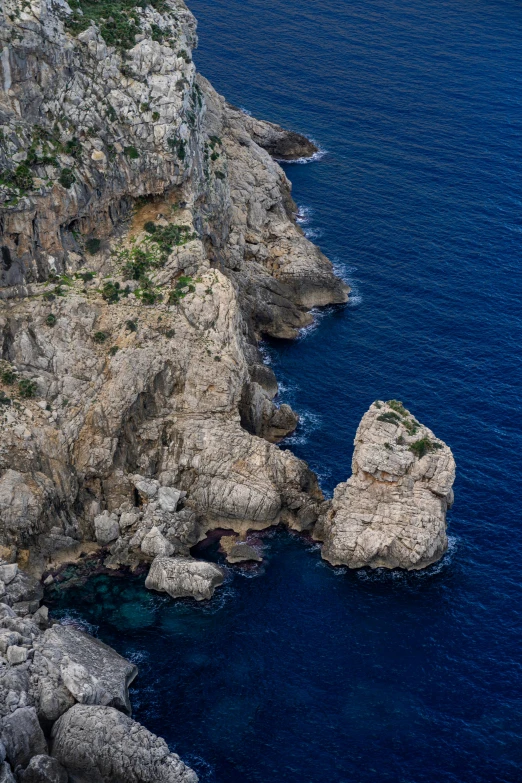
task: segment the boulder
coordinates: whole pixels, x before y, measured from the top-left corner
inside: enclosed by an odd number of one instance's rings
[[[16,783],[15,779],[9,764],[6,762],[2,762],[0,765],[0,783]]]
[[[25,770],[20,775],[20,783],[68,783],[68,775],[65,769],[58,761],[58,760],[47,755],[38,755],[33,757]]]
[[[2,724],[2,740],[6,750],[7,758],[14,770],[19,766],[25,768],[33,756],[47,753],[47,744],[34,707],[21,707],[3,719]]]
[[[157,557],[152,564],[145,582],[146,588],[168,593],[172,598],[185,597],[193,597],[198,601],[211,598],[216,587],[222,584],[224,580],[224,575],[221,569],[213,564],[184,557]]]
[[[170,556],[174,551],[174,547],[162,534],[158,527],[154,526],[144,537],[141,543],[141,551],[145,554],[152,557],[161,556]]]
[[[2,564],[0,567],[0,579],[6,586],[10,584],[17,575],[18,573],[18,564]]]
[[[455,478],[455,463],[451,450],[426,427],[420,424],[399,401],[392,400],[387,403],[376,401],[362,419],[356,434],[351,478],[336,487],[331,508],[320,519],[314,530],[314,538],[323,541],[322,557],[335,565],[343,564],[353,568],[368,567],[402,568],[410,570],[423,568],[440,559],[447,549],[446,512],[453,502],[452,486]]]
[[[15,665],[23,663],[27,660],[28,654],[28,650],[24,647],[19,646],[15,645],[10,645],[7,649],[6,655],[8,663]]]
[[[120,530],[117,518],[115,515],[111,515],[106,511],[95,517],[94,522],[96,540],[103,546],[118,538],[120,534]]]
[[[59,669],[62,683],[76,701],[85,704],[97,704],[113,706],[130,714],[131,710],[128,687],[137,674],[137,667],[128,661],[102,642],[72,627],[56,624],[43,633],[42,641],[38,648],[38,654],[49,661],[54,667]],[[40,692],[44,691],[47,698],[51,695],[44,686],[45,677],[41,677]]]
[[[159,487],[157,497],[161,510],[166,512],[175,513],[179,502],[184,493],[172,487],[165,487]]]
[[[108,707],[75,705],[56,722],[52,732],[52,754],[65,768],[75,783],[197,783],[198,778],[190,768],[186,767],[176,754],[170,752],[165,741],[157,737],[139,724],[115,709]]]

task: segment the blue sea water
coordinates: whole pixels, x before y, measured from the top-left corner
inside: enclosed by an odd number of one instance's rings
[[[450,551],[440,564],[418,574],[335,570],[322,562],[316,547],[292,534],[272,531],[264,541],[266,561],[256,569],[230,568],[227,582],[210,603],[179,602],[145,591],[142,578],[122,579],[100,576],[55,598],[55,614],[89,621],[100,637],[139,663],[141,674],[132,690],[136,717],[165,739],[209,783],[515,783],[522,780],[521,398],[522,290],[522,5],[508,0],[188,0],[199,21],[198,67],[229,100],[255,114],[304,132],[316,140],[326,154],[313,164],[285,166],[303,216],[303,225],[353,287],[351,304],[318,314],[315,326],[294,343],[266,343],[265,352],[283,386],[281,397],[301,414],[302,424],[286,445],[318,471],[326,493],[349,475],[354,431],[373,399],[397,397],[453,448],[458,466],[455,507],[450,516]]]

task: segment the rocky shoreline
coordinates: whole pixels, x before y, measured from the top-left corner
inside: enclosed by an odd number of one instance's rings
[[[80,0],[33,0],[22,8],[17,0],[4,0],[0,24],[2,44],[0,106],[0,430],[0,653],[1,781],[60,782],[192,781],[198,779],[161,740],[132,720],[128,689],[137,669],[96,639],[49,621],[41,590],[60,563],[73,562],[84,552],[100,552],[106,569],[150,567],[145,586],[172,595],[208,599],[224,579],[219,567],[190,557],[190,549],[210,531],[223,528],[238,534],[224,546],[231,563],[259,557],[244,539],[247,532],[282,524],[325,541],[322,555],[335,564],[420,568],[440,557],[445,549],[445,513],[451,499],[454,465],[450,450],[394,401],[374,404],[358,429],[353,479],[337,488],[333,502],[326,501],[309,466],[275,444],[295,428],[299,417],[288,406],[277,402],[278,383],[256,347],[262,334],[290,340],[312,321],[311,307],[347,302],[348,288],[296,223],[289,181],[276,161],[309,157],[318,150],[306,137],[252,117],[227,103],[194,68],[195,20],[181,0],[151,0],[140,5],[114,0],[111,22]]]

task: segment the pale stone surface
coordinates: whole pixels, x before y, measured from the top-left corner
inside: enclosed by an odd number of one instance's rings
[[[222,570],[218,567],[211,563],[180,557],[157,557],[153,562],[145,582],[147,588],[162,592],[166,592],[174,598],[183,597],[193,597],[198,601],[211,598],[216,587],[223,583],[224,577]]]
[[[118,538],[120,530],[117,518],[111,515],[107,512],[104,513],[95,517],[94,522],[96,539],[100,544],[105,545]]]
[[[396,400],[389,403],[376,401],[361,420],[355,439],[351,479],[336,486],[332,507],[320,520],[314,531],[315,537],[323,541],[322,556],[334,565],[346,564],[353,569],[362,566],[413,569],[422,568],[440,559],[447,549],[446,511],[453,501],[452,487],[455,476],[455,464],[451,450],[426,427],[420,424]]]
[[[35,671],[39,671],[40,690],[48,677],[54,675],[56,686],[63,685],[76,701],[86,704],[97,704],[113,706],[130,714],[131,709],[128,688],[137,673],[137,667],[122,657],[102,642],[70,626],[54,625],[45,632],[36,647]]]
[[[16,645],[12,645],[7,648],[6,656],[8,661],[11,665],[15,665],[23,663],[27,660],[28,652],[26,648]]]
[[[194,772],[184,765],[177,755],[170,752],[165,741],[157,737],[134,721],[113,708],[76,705],[57,721],[52,732],[52,754],[64,766],[75,783],[197,783],[198,778]]]
[[[160,556],[170,556],[174,551],[174,546],[165,538],[157,527],[153,527],[144,537],[141,543],[141,551],[145,554],[152,557]]]

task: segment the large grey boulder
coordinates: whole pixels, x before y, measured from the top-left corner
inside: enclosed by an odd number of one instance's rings
[[[95,517],[94,521],[96,541],[102,545],[105,545],[118,538],[120,534],[120,528],[118,524],[118,520],[115,515],[111,515],[106,511]]]
[[[6,762],[2,762],[0,765],[0,783],[16,783],[15,779],[9,764]]]
[[[446,512],[453,501],[452,487],[455,476],[455,462],[450,448],[419,422],[396,399],[385,403],[377,400],[364,416],[356,433],[351,478],[336,487],[331,508],[320,520],[313,535],[323,541],[322,556],[334,565],[344,564],[352,568],[373,567],[420,569],[440,559],[447,549]]]
[[[48,749],[46,741],[38,720],[36,711],[34,707],[21,707],[3,719],[1,728],[2,734],[2,741],[5,747],[8,760],[14,770],[19,766],[25,769],[33,755],[46,754]]]
[[[68,775],[65,769],[58,761],[58,760],[47,755],[38,755],[33,757],[25,770],[19,775],[20,783],[68,783]]]
[[[52,754],[66,769],[74,783],[197,783],[197,775],[182,762],[176,754],[170,752],[166,742],[120,712],[110,707],[76,705],[57,721],[52,732]]]
[[[211,598],[216,587],[223,583],[224,575],[221,569],[213,564],[184,557],[156,557],[152,564],[145,582],[146,588],[168,593],[172,598],[185,597],[193,597],[198,601]]]
[[[77,702],[85,704],[98,704],[116,707],[130,714],[131,710],[128,687],[137,674],[137,667],[128,661],[102,642],[70,626],[62,626],[57,624],[46,630],[38,647],[38,654],[59,670],[62,684]],[[40,691],[48,698],[52,695],[45,690],[45,675],[41,676]]]

